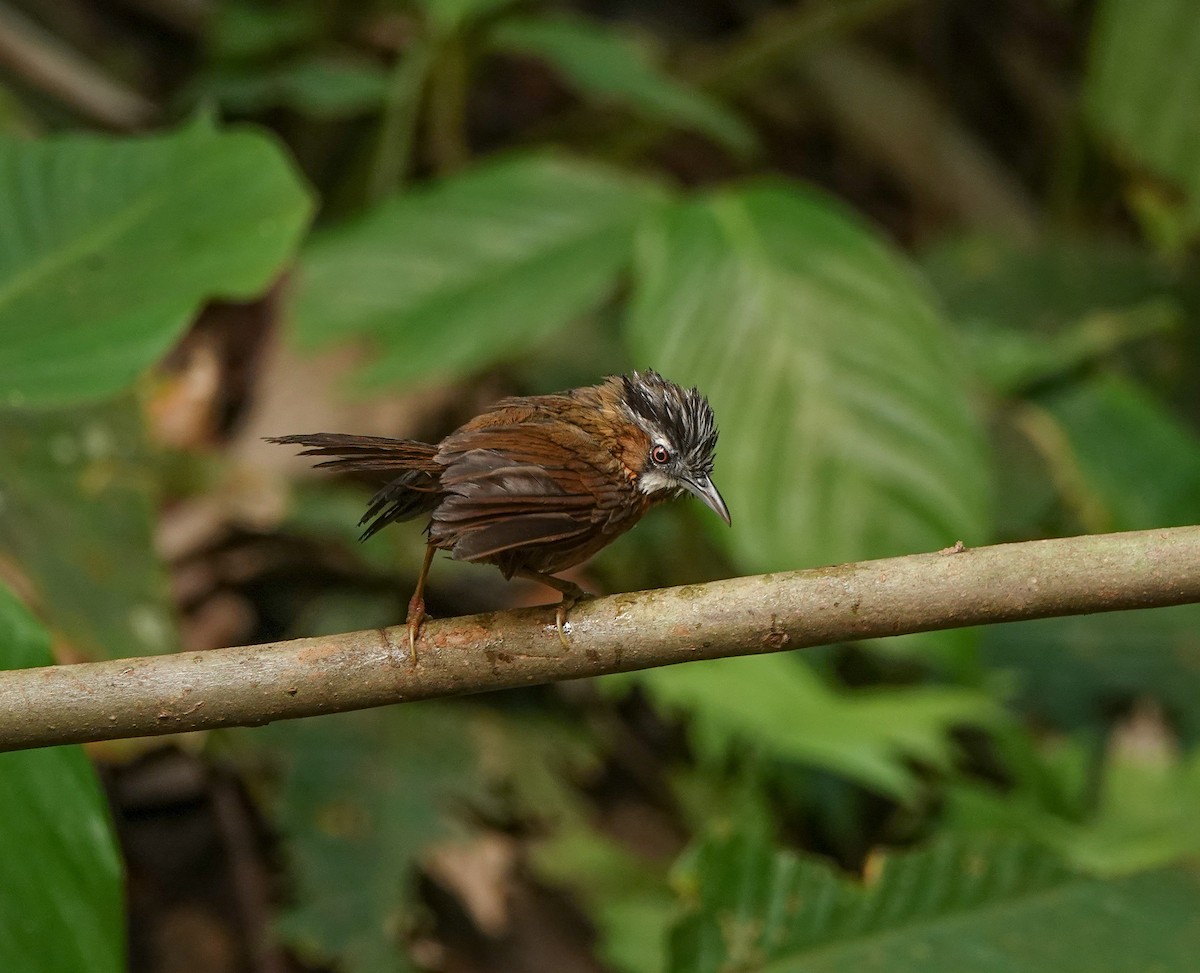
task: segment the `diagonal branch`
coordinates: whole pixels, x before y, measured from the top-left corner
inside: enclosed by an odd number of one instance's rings
[[[157,114],[157,107],[142,95],[116,81],[8,3],[0,2],[0,67],[9,70],[36,88],[58,99],[90,121],[121,131],[136,130],[150,123]]]
[[[570,617],[570,651],[560,646],[552,609],[528,609],[427,622],[414,659],[409,656],[406,628],[400,627],[201,652],[0,672],[0,750],[242,725],[632,670],[688,661],[753,654],[882,636],[1034,618],[1200,602],[1200,526],[961,549],[599,598],[576,605]]]

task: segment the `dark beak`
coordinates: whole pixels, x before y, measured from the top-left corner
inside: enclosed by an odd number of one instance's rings
[[[727,524],[731,524],[731,518],[726,504],[715,486],[709,477],[705,476],[700,478],[684,480],[683,482],[686,489],[700,499],[707,506],[720,516]]]

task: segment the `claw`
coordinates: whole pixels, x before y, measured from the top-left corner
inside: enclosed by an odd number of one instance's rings
[[[556,625],[560,641],[565,648],[570,649],[571,645],[565,631],[564,625],[567,620],[568,613],[581,601],[594,597],[587,592],[577,588],[577,593],[565,593],[556,610]]]
[[[416,644],[420,631],[427,616],[423,600],[415,596],[410,602],[406,621],[408,629],[410,657],[415,665],[418,660]]]
[[[561,643],[566,649],[570,649],[571,645],[565,633],[564,624],[568,611],[573,605],[576,599],[568,600],[565,596],[563,600],[559,605],[556,612],[556,624],[559,638]]]
[[[419,636],[421,628],[426,617],[425,605],[423,595],[426,579],[433,559],[435,548],[431,545],[427,545],[423,563],[418,579],[416,588],[409,602],[406,620],[408,628],[410,652],[410,657],[414,665],[418,662],[417,656],[416,643]]]
[[[561,644],[568,649],[572,648],[563,627],[568,613],[578,601],[591,596],[575,583],[530,569],[518,569],[514,575],[539,582],[562,593],[562,599],[556,610],[556,627]]]

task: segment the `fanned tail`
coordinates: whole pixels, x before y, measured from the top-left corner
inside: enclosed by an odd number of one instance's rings
[[[443,496],[440,481],[441,466],[436,460],[437,446],[416,441],[346,434],[317,433],[269,437],[267,441],[280,444],[305,446],[300,455],[333,457],[315,465],[346,471],[381,471],[398,473],[373,496],[359,524],[366,526],[361,538],[365,540],[390,523],[406,520],[435,508]]]

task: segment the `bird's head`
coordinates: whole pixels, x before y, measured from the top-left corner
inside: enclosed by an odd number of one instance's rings
[[[711,479],[718,432],[711,408],[705,397],[695,387],[685,390],[650,369],[609,380],[617,383],[620,400],[630,420],[648,437],[636,482],[637,489],[655,499],[667,499],[688,492],[699,498],[728,524],[730,516],[726,505]]]

